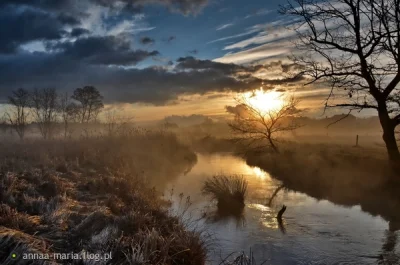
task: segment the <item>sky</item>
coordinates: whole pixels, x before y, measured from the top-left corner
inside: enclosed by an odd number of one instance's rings
[[[12,90],[17,88],[54,87],[63,92],[71,93],[75,88],[92,85],[98,88],[103,95],[107,105],[132,114],[138,120],[155,120],[171,115],[181,115],[200,114],[218,117],[226,115],[225,106],[234,104],[234,95],[262,87],[266,90],[285,91],[296,94],[302,101],[303,107],[314,110],[311,114],[316,115],[321,108],[327,92],[326,87],[308,88],[302,85],[302,78],[294,78],[290,75],[297,67],[287,58],[294,50],[292,42],[297,35],[289,28],[294,23],[293,19],[279,14],[278,10],[282,0],[253,0],[249,1],[235,0],[118,0],[114,1],[98,0],[1,0],[0,5],[0,103],[5,103]]]

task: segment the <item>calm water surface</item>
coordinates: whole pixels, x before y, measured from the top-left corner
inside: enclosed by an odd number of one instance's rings
[[[388,231],[388,223],[380,217],[374,217],[362,211],[360,207],[356,205],[350,208],[337,205],[325,200],[319,201],[305,194],[291,191],[281,186],[281,182],[275,179],[269,174],[256,167],[250,167],[241,159],[229,154],[219,154],[215,155],[198,155],[198,161],[191,171],[181,176],[169,184],[165,192],[166,196],[170,196],[174,202],[172,210],[181,215],[185,208],[186,197],[190,195],[191,207],[185,213],[186,217],[213,235],[215,243],[210,251],[210,264],[219,264],[222,258],[234,252],[244,251],[249,254],[250,248],[259,264],[281,264],[285,265],[302,264],[400,264],[398,257],[400,250],[396,243],[398,234],[394,231]],[[201,218],[205,211],[209,217],[215,209],[215,205],[206,197],[201,194],[202,183],[206,178],[218,173],[231,174],[237,174],[245,176],[249,183],[246,207],[242,218],[227,217],[222,219],[208,218]],[[284,203],[288,207],[284,215],[284,227],[279,227],[275,216]],[[381,253],[385,259],[390,261],[381,261]]]

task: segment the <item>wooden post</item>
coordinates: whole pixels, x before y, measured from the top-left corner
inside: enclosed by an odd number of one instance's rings
[[[354,146],[358,147],[359,145],[359,135],[357,135],[356,138],[356,145]]]

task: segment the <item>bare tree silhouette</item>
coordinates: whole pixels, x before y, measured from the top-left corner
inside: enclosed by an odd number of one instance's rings
[[[79,114],[81,123],[88,123],[96,120],[97,116],[102,108],[104,108],[103,97],[100,93],[95,87],[91,86],[87,86],[75,89],[71,98],[78,102],[79,102]]]
[[[400,155],[395,136],[395,129],[400,123],[400,0],[338,0],[333,2],[329,1],[307,0],[293,0],[281,8],[281,13],[293,16],[300,20],[296,29],[299,39],[297,47],[301,52],[300,56],[294,55],[292,60],[304,69],[300,72],[311,78],[309,84],[319,81],[329,82],[331,86],[331,92],[326,101],[326,107],[342,107],[360,111],[366,109],[377,110],[383,132],[383,138],[390,161],[400,161]],[[334,92],[339,91],[339,95],[345,95],[340,102],[333,104],[332,99],[336,96]]]
[[[300,114],[298,107],[299,101],[293,97],[290,97],[284,100],[282,106],[275,109],[263,110],[251,104],[248,99],[244,95],[236,98],[237,104],[234,120],[229,123],[229,125],[233,133],[237,136],[237,140],[244,142],[250,147],[255,148],[263,148],[268,147],[272,148],[275,152],[280,152],[276,143],[279,140],[279,134],[292,131],[300,127],[300,125],[293,118]]]
[[[24,138],[27,125],[27,120],[29,115],[29,111],[28,109],[30,105],[30,95],[28,91],[22,88],[12,91],[12,95],[8,97],[8,102],[11,106],[11,110],[7,111],[6,114],[8,120],[14,129],[17,133],[20,139],[23,140]]]
[[[58,96],[55,88],[45,88],[41,89],[36,89],[32,92],[30,96],[31,100],[31,108],[34,118],[37,123],[39,130],[41,134],[44,139],[52,138],[54,133],[55,123],[57,122],[58,100]]]
[[[72,102],[67,92],[66,94],[61,95],[59,101],[59,111],[61,119],[61,121],[63,125],[63,130],[64,138],[66,138],[71,137],[73,130],[70,123],[77,122],[79,118],[79,109],[78,105]]]

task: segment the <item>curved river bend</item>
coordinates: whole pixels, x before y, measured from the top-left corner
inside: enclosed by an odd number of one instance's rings
[[[315,264],[400,264],[400,247],[396,245],[398,233],[394,231],[388,231],[388,223],[380,217],[375,217],[363,212],[359,206],[354,206],[350,208],[339,206],[325,200],[319,201],[302,193],[293,192],[284,188],[279,181],[257,167],[250,167],[242,159],[229,154],[198,155],[198,161],[191,171],[169,183],[165,193],[173,202],[172,211],[178,214],[183,214],[198,225],[205,228],[214,237],[213,244],[209,259],[211,264],[220,264],[222,257],[226,257],[233,252],[252,251],[258,263],[286,265],[302,264],[306,265]],[[209,199],[201,195],[201,188],[204,180],[208,177],[219,173],[244,175],[249,183],[246,206],[242,218],[227,217],[222,219],[201,218],[206,213],[212,212],[214,208]],[[284,227],[279,226],[275,216],[284,203],[288,207],[284,215]],[[182,192],[184,198],[190,195],[191,207],[185,212],[185,199],[182,200]],[[382,256],[392,261],[387,263],[382,261]]]

